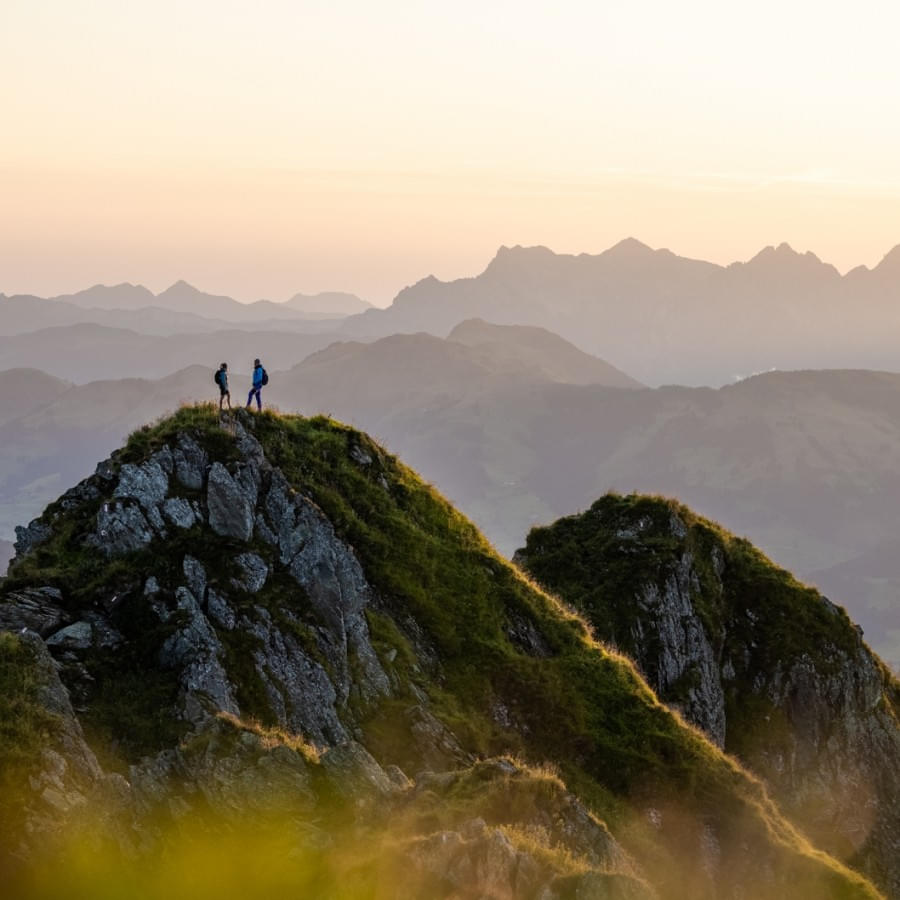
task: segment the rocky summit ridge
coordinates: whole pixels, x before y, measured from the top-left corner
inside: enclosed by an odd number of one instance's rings
[[[892,897],[900,896],[900,685],[887,667],[870,651],[844,610],[769,561],[746,540],[739,539],[676,502],[658,497],[608,494],[586,512],[532,531],[514,559],[539,581],[572,604],[588,618],[599,636],[633,658],[659,696],[765,780],[780,806],[817,845],[865,872]]]
[[[125,446],[18,533],[17,554],[0,589],[0,868],[22,896],[40,896],[40,887],[129,879],[133,897],[184,894],[184,871],[229,869],[233,882],[216,896],[264,896],[285,886],[319,896],[426,897],[876,897],[872,883],[807,842],[754,776],[662,703],[626,658],[596,642],[583,620],[495,554],[475,528],[429,487],[365,435],[331,420],[238,412],[221,421],[212,407],[189,407],[132,435]],[[78,850],[86,840],[94,850],[87,865]]]

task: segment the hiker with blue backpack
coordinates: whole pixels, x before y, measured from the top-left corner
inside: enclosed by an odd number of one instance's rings
[[[223,362],[214,375],[214,380],[220,391],[219,406],[220,414],[223,409],[223,401],[227,399],[228,409],[231,410],[231,406],[230,393],[228,385],[227,367],[227,363]]]
[[[249,393],[246,408],[250,409],[252,400],[255,394],[258,409],[260,412],[262,407],[261,400],[261,388],[268,384],[268,376],[258,357],[254,362],[254,367],[252,379],[252,386]]]

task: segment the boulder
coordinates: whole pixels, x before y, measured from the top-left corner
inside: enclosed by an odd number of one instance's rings
[[[141,549],[149,544],[155,536],[154,531],[138,504],[132,501],[114,501],[103,505],[98,512],[95,532],[87,538],[88,543],[98,546],[107,557],[118,556]]]
[[[234,580],[235,586],[251,593],[257,593],[265,585],[269,572],[268,564],[256,553],[243,553],[238,555],[236,561],[244,576]]]
[[[178,497],[173,497],[165,500],[162,506],[162,513],[166,520],[177,527],[183,529],[189,529],[194,525],[196,517],[193,509],[190,503],[185,499]]]
[[[185,433],[180,433],[173,454],[175,478],[179,484],[188,489],[198,491],[202,489],[205,475],[209,463],[207,454],[195,440]]]
[[[215,462],[210,469],[207,487],[207,504],[209,512],[209,525],[216,534],[245,541],[249,540],[253,533],[254,515],[253,504],[222,463]]]
[[[46,642],[48,646],[66,650],[85,650],[92,646],[93,640],[93,627],[89,622],[81,620],[65,627],[51,635]]]
[[[13,592],[7,596],[6,602],[0,603],[0,630],[17,631],[27,629],[45,637],[71,621],[71,616],[61,607],[62,595],[57,589],[51,587],[33,588]]]
[[[119,477],[119,481],[114,492],[114,498],[131,498],[137,501],[146,512],[159,505],[166,498],[169,482],[168,476],[156,460],[150,460],[140,465],[126,464],[122,466]]]

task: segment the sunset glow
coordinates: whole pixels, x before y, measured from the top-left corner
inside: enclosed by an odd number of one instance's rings
[[[283,299],[296,291],[351,290],[383,306],[405,285],[430,273],[449,279],[481,270],[500,244],[542,244],[564,252],[599,252],[628,234],[686,255],[722,262],[749,258],[764,245],[786,241],[844,269],[874,264],[900,240],[900,121],[895,114],[900,72],[900,9],[894,4],[869,0],[853,5],[761,2],[749,8],[711,2],[606,4],[280,2],[90,3],[5,0],[0,11],[0,93],[4,138],[0,143],[0,291],[51,294],[124,279],[159,290],[179,278],[244,299]]]

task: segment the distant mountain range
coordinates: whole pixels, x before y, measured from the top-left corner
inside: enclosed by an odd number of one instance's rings
[[[0,336],[26,335],[52,327],[77,329],[87,324],[156,336],[214,334],[210,358],[228,358],[231,351],[225,331],[252,331],[253,354],[277,360],[277,366],[292,366],[310,352],[338,340],[367,341],[396,334],[424,332],[443,338],[463,321],[477,318],[503,325],[526,325],[550,329],[589,354],[603,358],[645,384],[722,385],[762,371],[830,368],[900,369],[900,247],[894,249],[874,268],[859,267],[844,275],[811,253],[798,254],[785,244],[766,248],[749,261],[723,266],[681,257],[628,239],[600,254],[562,255],[543,247],[503,247],[481,275],[443,283],[431,276],[400,292],[390,307],[378,310],[351,294],[296,295],[283,304],[264,300],[249,304],[205,293],[180,280],[158,295],[139,285],[97,286],[75,294],[46,299],[24,296],[0,297]],[[48,349],[66,341],[63,335],[0,343],[0,369],[32,365],[78,381],[94,377],[163,376],[202,359],[183,351],[168,364],[127,370],[96,368],[96,359],[62,372]],[[325,335],[286,358],[277,340],[270,347],[265,332],[289,335]],[[72,330],[67,355],[72,358],[87,333]]]
[[[233,368],[249,370],[255,357],[260,357],[269,369],[289,368],[311,353],[332,343],[336,337],[330,333],[300,333],[285,329],[264,331],[231,329],[212,333],[190,333],[164,336],[141,334],[129,330],[85,323],[62,327],[47,328],[25,334],[0,337],[0,368],[36,367],[62,378],[76,383],[119,378],[162,378],[195,363],[214,368],[226,360]]]
[[[0,335],[22,334],[48,327],[88,323],[131,330],[145,334],[162,335],[211,332],[242,327],[257,330],[289,329],[306,331],[331,328],[338,319],[369,309],[371,305],[352,294],[332,292],[313,295],[297,294],[284,303],[262,300],[245,305],[229,297],[205,293],[180,280],[157,296],[141,285],[123,284],[112,286],[98,285],[74,294],[45,298],[28,295],[0,296]]]
[[[893,249],[874,270],[859,266],[844,276],[811,253],[798,254],[786,244],[766,248],[748,262],[721,266],[686,258],[628,239],[598,255],[562,255],[543,247],[503,247],[481,275],[443,283],[431,276],[400,292],[388,309],[372,309],[346,320],[340,327],[346,335],[359,338],[422,331],[443,336],[462,320],[477,316],[501,324],[527,324],[547,327],[589,352],[611,361],[645,383],[722,384],[767,369],[842,368],[900,369],[900,247]]]

